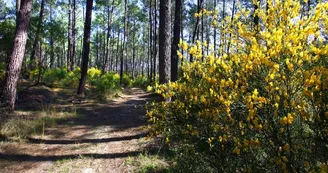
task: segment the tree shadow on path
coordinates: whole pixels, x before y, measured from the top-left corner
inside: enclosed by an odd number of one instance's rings
[[[148,134],[145,133],[141,134],[130,136],[117,137],[109,138],[91,139],[85,139],[67,140],[52,140],[38,139],[29,137],[27,138],[27,142],[31,144],[69,144],[75,144],[92,143],[94,144],[99,143],[103,143],[120,141],[124,141],[136,139],[143,138],[141,137],[146,137],[147,135]]]
[[[139,89],[131,91],[131,95],[124,95],[118,99],[109,104],[97,103],[92,103],[74,104],[67,102],[66,107],[75,107],[78,116],[57,120],[57,127],[45,129],[45,135],[48,135],[48,138],[28,137],[25,144],[20,144],[17,147],[14,141],[8,148],[17,148],[18,152],[13,152],[5,150],[5,145],[0,148],[0,161],[16,161],[24,163],[35,162],[37,163],[49,161],[54,161],[66,159],[77,159],[86,157],[93,159],[103,159],[107,160],[116,158],[123,159],[132,156],[136,156],[142,153],[142,149],[137,147],[140,141],[139,139],[147,136],[147,133],[141,127],[147,123],[145,104],[155,100],[162,100],[158,96],[146,93]],[[98,146],[92,144],[101,144],[97,150],[81,149],[74,150],[75,144],[79,145],[90,144],[95,147]],[[61,132],[59,137],[52,134],[57,132]],[[15,168],[15,165],[9,165],[7,169]]]

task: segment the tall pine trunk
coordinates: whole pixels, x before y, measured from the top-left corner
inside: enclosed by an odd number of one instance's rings
[[[197,17],[194,30],[192,36],[192,43],[195,43],[196,35],[198,39],[199,27],[199,17]],[[197,13],[201,13],[200,12],[202,9],[202,4],[203,0],[198,0],[197,3],[198,4],[197,7]],[[190,56],[190,62],[194,61],[193,60],[193,56],[191,54]]]
[[[177,54],[178,46],[180,38],[180,34],[181,14],[180,16],[181,10],[181,0],[176,0],[175,9],[174,28],[172,48],[171,55],[171,79],[172,81],[176,81],[177,80],[178,66],[178,58]]]
[[[95,45],[96,53],[96,57],[95,62],[96,68],[99,68],[99,29],[97,26],[96,37],[96,41]]]
[[[127,25],[127,5],[128,1],[126,0],[125,0],[124,9],[124,26],[123,37],[122,52],[121,60],[120,69],[120,84],[123,84],[123,67],[124,59],[126,55],[126,51],[125,47],[126,43]]]
[[[181,11],[180,16],[180,25],[181,39],[184,40],[184,31],[183,33],[184,27],[184,22],[183,24],[184,18],[183,14],[184,8],[184,0],[181,0],[181,7],[180,11],[181,9],[180,13]],[[182,55],[184,55],[184,51],[183,50],[181,51]],[[184,58],[182,58],[181,61],[182,64]]]
[[[134,27],[133,25],[134,30],[132,34],[132,72],[131,70],[132,74],[132,78],[136,77],[135,76],[135,70],[134,72],[135,68],[135,56],[136,52],[135,47],[136,49],[135,40],[135,34],[136,30],[135,26],[136,28],[136,24],[135,22],[137,21],[134,21]]]
[[[71,67],[70,63],[72,55],[72,45],[71,30],[72,30],[71,27],[71,0],[69,0],[68,13],[68,43],[67,58],[67,71],[71,71]]]
[[[63,55],[61,61],[61,67],[63,67],[65,63],[65,60],[67,56],[66,49],[66,44],[65,40],[61,41],[63,42]]]
[[[82,68],[81,71],[81,76],[77,94],[80,95],[84,95],[84,91],[86,80],[87,73],[88,67],[89,56],[90,50],[90,40],[91,24],[92,14],[93,0],[87,0],[86,9],[86,15],[84,27],[83,47]]]
[[[214,26],[214,51],[216,51],[216,41],[217,43],[216,39],[217,40],[216,36],[217,38],[217,26]],[[214,8],[216,11],[217,5],[217,0],[214,0]]]
[[[171,0],[160,0],[160,16],[159,45],[159,83],[162,84],[167,83],[170,79],[170,51],[170,43],[171,23],[171,18],[170,20],[171,14]]]
[[[72,47],[71,51],[72,49],[70,60],[71,61],[70,66],[71,66],[70,69],[73,70],[74,70],[76,57],[76,35],[77,31],[76,26],[76,0],[73,0],[73,14],[72,18],[73,16],[72,23]]]
[[[21,4],[21,0],[16,0],[16,26],[17,26],[19,22],[18,18],[19,20],[19,12]]]
[[[149,50],[148,54],[149,53],[148,70],[148,79],[151,80],[152,78],[153,70],[153,66],[152,64],[153,60],[152,60],[153,55],[152,42],[153,44],[152,27],[153,29],[152,24],[152,0],[149,0]]]
[[[32,6],[32,0],[22,0],[18,16],[18,22],[16,26],[16,30],[14,39],[13,44],[13,48],[12,53],[9,59],[5,81],[4,87],[2,93],[4,101],[8,104],[10,112],[14,112],[15,98],[16,100],[17,85],[19,77],[21,70],[25,49],[27,37],[27,32],[30,20],[30,14]]]
[[[114,67],[113,68],[114,55],[113,57],[114,53],[114,35],[115,33],[113,29],[112,32],[111,37],[110,48],[109,49],[111,53],[110,58],[110,60],[109,71],[113,71]]]
[[[120,36],[120,28],[118,28],[118,37],[117,35],[118,39],[117,40],[116,51],[115,66],[115,71],[118,72],[118,64],[119,50]]]
[[[107,10],[107,33],[106,42],[105,59],[104,67],[103,70],[105,74],[109,69],[109,64],[108,66],[109,58],[109,54],[110,40],[111,34],[110,36],[111,30],[111,24],[112,18],[114,7],[115,0],[112,0],[111,8],[109,8],[109,4],[108,3]]]
[[[50,68],[54,68],[54,38],[53,38],[54,36],[53,29],[50,29]],[[50,3],[50,22],[52,22],[52,6]],[[59,66],[59,62],[57,62],[58,68]]]
[[[226,37],[224,32],[223,31],[225,28],[225,24],[223,21],[223,24],[221,30],[220,42],[220,46],[219,49],[223,48],[222,49],[222,52],[219,54],[222,54],[222,56],[225,51],[226,46],[225,43],[226,39],[224,38]],[[226,0],[223,0],[222,7],[222,19],[224,20],[225,16]]]
[[[107,9],[107,28],[106,39],[104,43],[104,50],[103,69],[102,69],[105,74],[108,70],[108,58],[109,52],[108,47],[109,49],[110,32],[110,8],[108,4]]]
[[[35,55],[38,48],[38,44],[41,44],[39,43],[40,41],[40,36],[42,29],[43,26],[42,25],[44,13],[44,8],[45,0],[42,0],[41,2],[41,6],[40,10],[39,17],[38,25],[35,38],[31,54],[30,59],[30,66],[33,70],[35,67]]]
[[[153,82],[155,82],[156,78],[156,68],[157,52],[157,1],[155,0],[154,16],[154,38],[153,47],[154,51],[153,54],[154,52],[153,59]]]

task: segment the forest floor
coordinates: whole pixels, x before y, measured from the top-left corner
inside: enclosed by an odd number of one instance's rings
[[[151,146],[155,144],[152,141],[146,140],[147,132],[144,127],[147,123],[147,119],[145,115],[145,104],[159,98],[137,88],[125,90],[106,103],[93,100],[77,100],[74,96],[74,91],[58,89],[52,89],[42,86],[30,88],[25,97],[33,97],[37,99],[41,99],[44,103],[48,102],[51,107],[42,105],[37,101],[34,106],[30,98],[25,98],[25,100],[18,102],[17,112],[26,118],[33,115],[33,108],[38,109],[50,109],[54,112],[75,112],[76,116],[69,116],[57,122],[55,126],[45,128],[42,135],[33,135],[21,140],[0,140],[0,172],[26,172],[31,173],[38,172],[81,172],[85,173],[104,172],[135,172],[137,168],[132,165],[126,164],[126,160],[137,156],[145,152]],[[48,116],[46,113],[41,116]],[[38,104],[39,108],[34,108]]]

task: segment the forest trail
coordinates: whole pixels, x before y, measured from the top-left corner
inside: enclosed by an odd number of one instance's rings
[[[147,121],[145,115],[145,104],[155,99],[154,97],[140,89],[136,88],[131,89],[123,91],[123,93],[108,103],[83,103],[74,105],[78,116],[60,121],[55,127],[45,129],[44,136],[33,136],[28,138],[26,142],[4,142],[0,143],[0,172],[26,172],[30,173],[41,172],[80,172],[84,173],[107,172],[132,172],[134,169],[124,163],[127,158],[139,155],[149,143],[144,137],[148,136],[143,128]],[[62,107],[70,107],[74,104],[63,104]],[[60,96],[65,100],[65,96]]]

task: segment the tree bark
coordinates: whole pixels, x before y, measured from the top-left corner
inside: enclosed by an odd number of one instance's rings
[[[103,48],[105,46],[103,46],[104,44],[103,39],[104,41],[103,36],[102,32],[103,34],[103,32],[100,31],[99,36],[98,47],[97,47],[99,55],[98,60],[99,64],[98,62],[99,68],[103,68],[104,64]]]
[[[98,46],[99,42],[99,30],[97,26],[96,36],[95,40],[96,39],[95,47],[96,51],[96,56],[95,63],[97,68],[99,68],[99,44]]]
[[[202,15],[201,20],[201,41],[203,44],[204,40],[204,15]],[[203,54],[202,58],[202,62],[204,60],[204,56],[205,56],[204,52],[204,48],[202,48],[202,56]],[[205,8],[207,7],[202,7]]]
[[[258,8],[258,3],[257,5],[258,1],[259,0],[255,0],[254,7],[254,20],[253,18],[254,22],[255,28],[257,31],[259,23],[259,19],[258,15],[255,14],[255,12],[256,12]]]
[[[17,86],[18,81],[21,70],[25,49],[27,37],[27,32],[30,20],[30,14],[32,6],[32,0],[22,0],[21,2],[21,6],[19,12],[18,22],[16,26],[16,30],[14,39],[13,44],[13,48],[12,53],[9,59],[9,63],[8,63],[5,81],[4,87],[2,92],[3,98],[6,104],[8,104],[10,112],[14,112],[14,108],[16,96]]]
[[[67,58],[67,71],[71,71],[71,67],[70,63],[72,55],[72,46],[71,31],[71,0],[69,0],[68,15],[68,43]]]
[[[36,51],[38,48],[38,44],[40,40],[40,36],[42,29],[43,25],[42,27],[44,12],[44,8],[45,0],[42,0],[41,2],[41,6],[39,16],[38,25],[35,38],[31,54],[30,59],[30,68],[33,69],[35,68],[35,57]]]
[[[125,37],[126,35],[125,41],[126,39],[125,46],[125,61],[124,59],[125,64],[124,62],[125,68],[125,73],[128,73],[129,71],[129,61],[128,56],[129,54],[128,49],[130,44],[129,43],[129,29],[127,28],[131,28],[129,26],[129,24],[127,21],[126,29],[126,33]],[[128,14],[128,6],[127,8],[127,16],[126,20],[129,21],[129,17],[130,17]]]
[[[153,67],[152,63],[153,61],[152,59],[153,55],[153,51],[152,46],[153,46],[152,42],[153,44],[152,27],[153,29],[152,24],[152,0],[149,0],[149,56],[150,54],[149,58],[148,67],[149,72],[148,76],[149,80],[151,80],[153,75],[152,76],[153,72]]]
[[[145,57],[145,49],[141,49],[141,54],[140,52],[139,58],[140,62],[139,63],[139,67],[141,67],[141,75],[143,79],[144,77],[144,63],[142,58]],[[147,39],[142,39],[145,40]]]
[[[39,71],[38,72],[38,79],[36,84],[39,84],[41,81],[43,70],[43,53],[42,42],[43,44],[42,40],[40,40],[39,47],[39,54],[38,67]]]
[[[110,61],[110,69],[108,70],[113,71],[114,71],[114,63],[113,65],[114,61],[114,55],[113,57],[114,53],[114,43],[115,45],[114,39],[114,35],[115,33],[113,29],[112,32],[111,41],[110,48],[111,52]]]
[[[182,3],[181,5],[181,0],[176,0],[175,3],[175,12],[173,37],[173,41],[171,55],[171,79],[172,81],[176,81],[177,80],[178,68],[178,58],[177,53],[179,41],[180,39],[181,17],[180,12],[181,14],[181,9]]]
[[[181,11],[180,16],[180,23],[181,21],[180,25],[181,35],[182,40],[184,40],[184,34],[183,29],[184,31],[184,21],[183,23],[184,19],[183,13],[184,11],[184,0],[181,0],[181,9],[180,13]],[[182,55],[184,55],[184,51],[183,50],[181,51]],[[181,61],[182,64],[183,60],[183,58]]]
[[[105,61],[103,70],[105,74],[109,69],[109,64],[108,66],[109,57],[109,53],[110,39],[111,25],[112,15],[113,13],[115,0],[112,0],[111,10],[110,11],[109,5],[108,3],[107,12],[107,18],[108,16],[107,25],[107,31],[106,46]]]
[[[124,26],[123,37],[122,52],[121,60],[120,71],[120,84],[123,84],[123,67],[124,59],[126,55],[126,51],[125,47],[126,43],[126,36],[127,32],[126,34],[127,26],[127,7],[128,9],[127,5],[128,1],[126,0],[125,0],[124,9],[125,9],[124,12]]]
[[[216,40],[217,34],[217,29],[215,25],[214,28],[214,52],[216,52],[216,46],[217,38]],[[217,5],[217,0],[214,0],[214,8],[216,11]]]
[[[192,37],[192,43],[195,43],[196,34],[197,36],[199,32],[199,17],[197,17],[196,21],[195,26]],[[198,0],[197,10],[197,14],[198,12],[199,14],[202,9],[202,6],[203,0]],[[190,62],[194,61],[193,60],[193,56],[191,54],[190,56]]]
[[[226,41],[225,37],[225,33],[223,31],[225,28],[225,24],[224,21],[222,26],[220,40],[220,45],[219,49],[223,48],[222,49],[222,55],[225,50],[226,45],[225,44],[225,39]],[[226,0],[223,0],[222,9],[222,20],[224,20],[225,16],[225,10],[226,4]]]
[[[137,29],[136,28],[136,21],[134,21],[134,23],[133,30],[134,30],[132,34],[132,76],[134,79],[135,75],[135,71],[134,73],[135,67],[135,55],[136,57],[135,52],[136,52],[135,47],[136,49],[135,42],[135,34]]]
[[[160,20],[159,41],[159,83],[162,84],[167,83],[170,79],[170,44],[171,22],[170,18],[171,14],[171,0],[160,0]]]
[[[61,60],[61,67],[63,67],[65,63],[65,59],[67,59],[64,57],[67,57],[66,50],[65,40],[63,40],[63,56]]]
[[[155,82],[156,78],[156,68],[157,52],[157,1],[155,0],[154,16],[154,39],[153,46],[154,50],[153,54],[154,52],[153,59],[153,82]]]
[[[86,81],[88,66],[89,57],[90,49],[90,36],[91,26],[92,14],[93,0],[87,0],[86,9],[86,15],[84,29],[83,48],[83,54],[82,63],[81,76],[77,94],[80,95],[84,95],[84,90]]]
[[[21,4],[21,0],[16,0],[16,26],[17,26],[19,22],[18,18],[19,20],[19,12]]]
[[[72,23],[72,47],[71,51],[72,49],[70,60],[71,61],[70,66],[71,66],[70,69],[73,70],[74,70],[75,66],[76,52],[76,35],[77,31],[76,26],[76,0],[73,0],[73,14],[72,18],[73,16]]]
[[[60,47],[59,46],[58,51],[59,51],[61,52],[57,52],[57,66],[55,67],[61,68],[62,66],[63,57],[65,57],[65,52],[64,52],[65,47],[64,43],[65,45],[65,42],[63,42],[63,46],[64,48]]]
[[[53,33],[53,29],[50,29],[50,68],[54,68],[54,44]],[[50,22],[52,22],[52,7],[50,4]],[[58,64],[60,63],[58,62],[57,62]]]
[[[81,67],[82,63],[81,64],[83,53],[83,39],[79,39],[81,40],[80,44],[81,50],[80,48],[80,52],[79,55],[80,53],[78,60],[78,66]]]
[[[115,67],[115,71],[118,72],[118,64],[119,50],[120,36],[120,28],[118,28],[118,36],[116,37],[118,37],[117,41],[116,50],[116,54]]]

